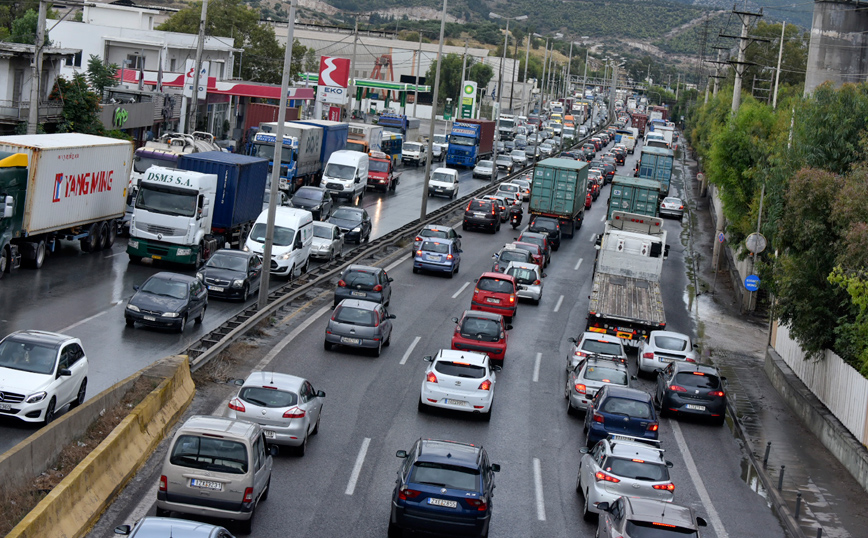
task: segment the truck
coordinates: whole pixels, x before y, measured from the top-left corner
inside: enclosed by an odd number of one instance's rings
[[[403,151],[403,136],[399,133],[384,131],[382,135],[381,146],[381,151],[390,156],[393,162],[393,166],[397,166],[401,162]]]
[[[636,110],[637,106],[637,101],[635,97],[636,96],[632,96],[627,98],[626,106],[628,111],[632,113]]]
[[[660,182],[661,186],[659,196],[661,200],[668,195],[670,188],[672,170],[674,159],[674,152],[670,149],[643,146],[638,164],[638,172],[637,177],[642,178],[652,179]]]
[[[638,133],[640,137],[644,137],[645,131],[646,126],[648,121],[648,116],[645,114],[641,114],[637,113],[632,115],[631,120],[631,125],[638,129]]]
[[[385,131],[390,131],[396,133],[401,134],[404,141],[417,141],[419,137],[419,131],[420,121],[415,118],[409,118],[405,115],[389,113],[384,113],[379,116],[378,125],[382,126]]]
[[[291,152],[283,150],[280,155],[280,190],[286,191],[291,194],[304,185],[316,185],[325,164],[321,159],[324,134],[322,127],[315,125],[309,125],[292,121],[284,122],[283,137],[283,146],[287,146],[286,136],[296,141]],[[277,122],[267,122],[259,125],[259,131],[253,136],[253,145],[250,156],[268,159],[270,174],[274,158],[274,150],[277,139]]]
[[[666,233],[660,218],[615,211],[607,222],[603,233],[596,238],[596,255],[587,321],[587,331],[619,337],[626,345],[637,346],[640,340],[646,340],[652,330],[665,330],[666,322],[660,283],[663,263],[667,256]]]
[[[326,120],[301,120],[290,123],[318,127],[323,128],[323,134],[319,160],[324,165],[335,151],[346,149],[348,138],[348,132],[349,124],[342,122],[338,122]]]
[[[369,165],[367,185],[367,189],[377,190],[381,190],[385,193],[389,191],[394,192],[399,182],[401,173],[396,171],[393,161],[390,156],[385,153],[378,151],[371,151],[369,154]]]
[[[650,107],[649,116],[651,120],[657,119],[668,120],[668,108],[664,106],[659,105],[655,105]]]
[[[541,161],[534,166],[529,207],[530,215],[556,218],[560,221],[562,234],[572,239],[576,230],[581,227],[584,217],[588,180],[588,163],[570,159],[550,158]]]
[[[503,141],[508,140],[512,140],[515,135],[516,120],[514,115],[500,114],[498,128],[499,139]]]
[[[144,258],[173,262],[198,268],[216,251],[228,244],[232,248],[241,248],[257,217],[261,213],[269,171],[269,161],[263,158],[220,152],[203,152],[181,156],[176,170],[156,166],[149,168],[140,184],[134,210],[127,250],[131,262],[139,262]]]
[[[382,150],[381,145],[383,137],[383,126],[352,122],[348,124],[348,135],[345,149],[368,153]]]
[[[48,255],[60,248],[60,241],[77,241],[84,252],[98,251],[112,246],[116,237],[118,222],[123,217],[126,191],[133,158],[133,145],[129,141],[78,133],[0,136],[0,276],[17,268],[22,264],[37,269],[42,267]]]
[[[657,217],[659,213],[659,198],[661,187],[661,182],[654,179],[629,177],[616,175],[613,179],[608,206],[607,218],[611,220],[615,211],[625,212],[653,217]]]
[[[473,167],[480,161],[492,156],[494,147],[495,122],[488,120],[463,119],[454,123],[450,134],[446,160],[447,166]]]
[[[656,119],[649,122],[649,130],[654,133],[662,135],[669,149],[672,149],[674,134],[674,126],[669,125],[663,120],[658,120]]]
[[[615,130],[615,143],[619,143],[624,145],[629,153],[633,154],[635,150],[636,141],[633,130],[629,126]]]

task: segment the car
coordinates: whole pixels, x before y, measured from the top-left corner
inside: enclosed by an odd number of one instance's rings
[[[721,376],[719,370],[712,366],[693,363],[681,362],[669,364],[665,369],[658,372],[655,400],[660,410],[660,416],[677,415],[691,415],[709,419],[717,426],[724,425],[726,410],[726,393],[724,385],[726,378]]]
[[[340,228],[345,241],[352,241],[359,245],[363,241],[367,243],[371,238],[371,218],[366,209],[359,207],[341,206],[329,217],[328,222]]]
[[[511,154],[515,154],[515,150],[523,150],[527,147],[528,143],[528,136],[518,134],[514,140],[515,148]]]
[[[403,163],[411,163],[418,167],[426,162],[427,156],[427,145],[421,143],[408,141],[403,143],[402,148],[401,159]]]
[[[451,320],[457,324],[452,338],[451,345],[452,350],[481,352],[487,354],[493,362],[502,365],[504,360],[508,344],[508,331],[512,329],[511,325],[505,323],[502,315],[493,313],[471,310],[466,310],[460,318],[455,317]]]
[[[627,355],[622,342],[619,338],[610,335],[589,331],[583,332],[580,338],[569,338],[568,342],[574,344],[572,351],[567,357],[567,362],[566,369],[569,373],[578,363],[588,357],[593,356],[614,359],[625,364],[627,363]]]
[[[589,403],[603,385],[608,384],[629,387],[631,378],[626,363],[616,360],[594,356],[590,356],[580,361],[573,369],[568,372],[565,390],[565,397],[568,401],[566,414],[571,415],[578,411],[584,413],[587,409]]]
[[[498,232],[502,223],[500,204],[496,201],[488,199],[477,198],[469,201],[464,214],[462,229],[465,231],[472,228],[480,228],[490,230],[492,234]]]
[[[499,154],[496,159],[495,163],[496,162],[498,170],[505,170],[508,176],[513,172],[514,162],[511,157],[508,153],[505,154]]]
[[[588,148],[584,147],[579,151],[581,151],[583,156],[583,160],[587,162],[591,162],[593,159],[595,155],[593,148]]]
[[[616,147],[612,151],[615,161],[618,166],[624,166],[627,154],[627,150],[623,148]]]
[[[419,412],[427,412],[431,407],[470,413],[486,421],[490,420],[496,385],[496,372],[500,370],[500,366],[491,365],[489,356],[484,353],[448,349],[443,349],[433,356],[426,356],[422,359],[428,363],[421,386],[418,408]]]
[[[601,157],[600,158],[603,163],[609,164],[615,167],[616,171],[618,164],[617,159],[615,155],[610,153],[606,153],[608,154],[605,154]]]
[[[505,274],[513,276],[519,286],[517,293],[519,299],[528,299],[534,304],[539,305],[543,290],[543,279],[546,275],[538,264],[530,263],[510,262],[504,272]]]
[[[597,536],[607,538],[617,536],[624,538],[640,538],[650,536],[657,538],[700,538],[699,528],[707,526],[706,520],[697,516],[692,508],[652,499],[628,496],[622,496],[617,501],[600,503],[597,507],[600,513],[597,531]]]
[[[517,296],[518,286],[513,276],[494,272],[484,272],[477,280],[474,290],[471,303],[471,310],[478,310],[503,315],[507,323],[511,323],[517,312]]]
[[[313,225],[313,239],[310,252],[310,256],[316,259],[330,261],[342,256],[342,252],[344,245],[344,235],[338,226],[332,223],[326,222],[315,222]]]
[[[661,216],[669,216],[681,219],[683,217],[684,209],[683,201],[679,198],[675,197],[665,197],[660,205],[659,212]]]
[[[541,156],[546,157],[552,157],[556,151],[555,146],[552,142],[547,141],[539,146],[539,152]]]
[[[495,273],[504,273],[510,262],[518,262],[534,264],[533,256],[531,252],[525,249],[519,248],[512,244],[507,244],[491,257],[495,261],[492,265],[491,271]]]
[[[582,150],[586,150],[586,156],[588,152],[589,152],[592,157],[595,157],[598,150],[596,145],[592,142],[587,142],[582,145]]]
[[[659,424],[654,404],[651,397],[647,392],[631,388],[606,384],[601,387],[593,399],[589,402],[584,421],[584,429],[586,433],[586,446],[592,448],[597,442],[611,434],[626,435],[644,439],[658,440]]]
[[[135,294],[129,299],[124,312],[126,327],[133,327],[136,322],[151,327],[172,329],[182,333],[185,329],[189,318],[193,318],[196,324],[202,324],[207,306],[208,293],[203,283],[197,277],[168,272],[160,272],[151,276],[140,286],[134,286]]]
[[[651,331],[647,340],[640,340],[638,347],[638,370],[640,374],[656,374],[657,370],[665,368],[671,363],[683,361],[697,363],[699,358],[696,351],[697,345],[692,342],[691,338],[687,335],[671,331]]]
[[[582,446],[576,489],[583,501],[582,511],[585,521],[593,521],[599,512],[598,505],[603,502],[614,503],[621,495],[653,499],[668,503],[673,501],[675,485],[670,478],[669,469],[674,465],[664,458],[664,451],[659,447],[661,443],[619,435],[613,435],[600,441],[591,449]]]
[[[391,342],[392,328],[392,320],[395,316],[388,313],[382,304],[366,300],[344,299],[337,306],[327,324],[324,341],[324,348],[327,352],[337,345],[373,350],[375,356],[379,357],[383,346],[389,346]]]
[[[428,198],[437,195],[444,195],[450,198],[455,198],[458,194],[460,186],[458,172],[452,169],[440,167],[433,171],[428,186]]]
[[[523,231],[514,241],[535,244],[542,249],[544,257],[544,262],[543,267],[547,267],[551,260],[551,256],[552,248],[547,234],[525,231]]]
[[[283,373],[257,371],[251,373],[246,379],[234,381],[240,387],[237,394],[229,402],[225,416],[234,420],[243,420],[259,424],[268,444],[293,447],[298,456],[305,456],[309,437],[318,433],[324,400],[325,392],[315,390],[311,382],[303,378]]]
[[[447,273],[450,279],[459,272],[461,256],[462,251],[449,239],[442,239],[432,238],[427,240],[423,241],[416,253],[413,264],[413,273],[419,273],[420,271],[443,272]]]
[[[492,181],[497,179],[498,174],[495,168],[493,161],[489,160],[480,160],[472,170],[472,178],[478,178],[487,179]]]
[[[539,149],[538,145],[530,144],[525,148],[526,161],[527,160],[529,165],[530,162],[535,162],[539,159],[540,155]]]
[[[443,225],[436,225],[430,224],[423,227],[417,235],[414,240],[413,248],[411,252],[411,258],[415,258],[416,252],[424,241],[428,239],[450,239],[457,248],[461,250],[461,235],[457,233],[454,229],[449,226]]]
[[[547,234],[549,240],[554,251],[559,250],[561,239],[560,226],[560,222],[555,218],[538,216],[534,216],[530,222],[526,230],[527,231]]]
[[[509,217],[509,209],[511,205],[510,201],[506,196],[495,194],[487,194],[489,195],[484,195],[480,198],[491,200],[497,204],[499,211],[499,215],[502,222],[506,222]]]
[[[541,271],[545,263],[545,255],[542,247],[533,243],[527,243],[519,241],[515,241],[509,245],[511,245],[517,248],[524,249],[531,253],[533,263],[539,266]]]
[[[593,197],[589,189],[586,193],[585,204],[585,209],[590,209],[592,205],[593,201]]]
[[[402,537],[404,529],[438,533],[450,536],[488,536],[492,511],[493,492],[495,488],[494,474],[500,471],[500,464],[491,463],[486,450],[480,445],[433,439],[418,439],[410,451],[398,450],[395,455],[402,460],[392,497],[391,510],[388,527],[388,538]]]
[[[344,299],[360,299],[379,303],[389,306],[392,293],[391,283],[394,279],[389,277],[385,270],[380,267],[353,264],[344,269],[335,289],[333,300],[335,307]]]
[[[10,416],[25,422],[46,425],[52,422],[59,411],[68,405],[70,409],[80,406],[86,398],[89,364],[79,339],[58,333],[33,330],[12,332],[0,341],[0,415]]]
[[[208,297],[214,297],[230,299],[239,299],[245,303],[251,294],[259,291],[262,274],[263,259],[260,255],[253,252],[227,249],[220,249],[212,255],[203,267],[197,273],[197,278],[203,282],[207,290]]]
[[[523,202],[524,201],[528,201],[530,197],[532,181],[524,178],[516,178],[510,181],[512,183],[519,186]]]
[[[330,192],[323,187],[309,186],[301,186],[293,195],[290,202],[292,207],[303,209],[311,212],[314,220],[318,220],[323,221],[328,219],[333,209],[333,201]]]
[[[522,194],[522,188],[518,184],[511,182],[506,183],[501,183],[497,188],[495,194],[504,196],[508,198],[512,198],[520,201]]]
[[[234,538],[230,532],[223,527],[195,521],[173,518],[146,516],[133,525],[122,525],[115,527],[114,534],[128,536],[132,538],[155,538],[172,536],[190,538]]]
[[[515,149],[516,145],[514,141],[515,140],[506,140],[504,144],[504,154],[508,154]]]
[[[527,166],[528,158],[525,149],[528,146],[525,144],[518,149],[513,150],[509,155],[513,162],[515,167],[519,168],[523,168]]]

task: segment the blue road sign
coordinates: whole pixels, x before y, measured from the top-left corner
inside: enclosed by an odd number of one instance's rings
[[[757,291],[760,285],[760,278],[756,275],[750,275],[745,278],[744,284],[746,289],[752,292]]]
[[[725,241],[725,236],[723,232],[720,232],[718,235],[718,240],[721,244],[722,243]]]

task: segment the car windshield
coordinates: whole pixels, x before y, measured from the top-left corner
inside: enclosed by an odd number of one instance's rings
[[[186,299],[188,286],[186,282],[175,281],[158,278],[150,278],[142,285],[139,291],[178,299]]]
[[[505,263],[511,261],[527,261],[529,257],[528,251],[520,249],[510,249],[502,251],[499,257],[499,262]]]
[[[513,156],[520,157],[524,157],[525,155],[525,151],[521,150],[515,150],[510,154]]]
[[[373,326],[374,311],[373,311],[350,307],[343,307],[339,306],[332,319],[340,323],[363,326]]]
[[[447,254],[449,250],[448,244],[444,243],[437,242],[431,241],[425,241],[421,246],[420,250],[428,252]]]
[[[501,329],[500,324],[494,320],[474,317],[467,317],[463,322],[460,331],[461,335],[467,337],[474,337],[482,340],[495,341],[499,340]]]
[[[515,278],[518,283],[523,284],[531,284],[537,280],[535,271],[527,268],[517,267],[512,267],[506,272]]]
[[[26,342],[18,341],[13,338],[8,338],[0,344],[0,367],[40,374],[51,374],[54,370],[57,348]]]
[[[480,278],[477,284],[478,290],[499,293],[514,293],[514,286],[512,282],[504,279],[488,278]]]
[[[673,384],[685,387],[700,389],[718,389],[720,386],[720,381],[717,375],[688,372],[683,372],[676,374]]]
[[[247,450],[244,444],[235,441],[192,435],[181,435],[175,442],[170,458],[170,463],[179,466],[210,471],[233,474],[246,474],[248,470],[248,463]]]
[[[606,472],[610,472],[618,476],[636,480],[657,482],[669,480],[669,475],[668,468],[662,464],[640,461],[636,459],[626,459],[614,457],[609,457],[604,463],[603,468]]]
[[[455,362],[448,360],[438,360],[434,365],[434,369],[439,373],[446,375],[463,378],[480,379],[485,377],[486,371],[485,367],[477,365],[473,365],[468,363],[459,361]]]
[[[419,235],[422,237],[448,238],[448,232],[444,230],[426,228],[421,231]]]
[[[483,168],[483,169],[487,168],[491,168],[494,166],[493,165],[492,161],[485,160],[481,161],[477,164],[478,169],[479,168]]]
[[[356,270],[348,270],[343,276],[342,278],[349,287],[360,286],[367,286],[374,287],[377,283],[376,275],[368,271]]]
[[[623,415],[636,418],[645,419],[649,419],[653,417],[650,407],[650,403],[630,399],[614,397],[610,397],[605,399],[602,405],[599,409],[602,412]]]
[[[448,143],[447,136],[445,135],[439,135],[435,134],[434,137],[434,143],[437,144],[444,144]]]
[[[474,200],[470,202],[468,209],[475,211],[488,211],[492,210],[493,202],[477,200]]]
[[[590,381],[596,381],[620,385],[627,385],[628,375],[626,371],[616,369],[607,367],[602,367],[595,365],[588,365],[583,375],[583,378]]]
[[[232,255],[222,254],[218,252],[210,258],[205,267],[228,269],[233,271],[242,272],[246,271],[248,265],[248,261],[246,257]]]
[[[240,391],[238,397],[243,400],[259,407],[274,408],[283,408],[293,406],[298,403],[298,395],[292,392],[277,389],[273,387],[269,388],[254,386],[244,386]]]
[[[360,221],[360,212],[349,209],[340,208],[335,210],[331,217],[338,219],[356,221]]]
[[[293,202],[297,199],[301,199],[313,201],[318,201],[322,200],[323,196],[323,191],[316,189],[302,187],[302,188],[297,191],[293,197]]]
[[[684,351],[688,349],[688,341],[682,338],[667,336],[655,336],[653,340],[654,342],[654,346],[658,348],[674,351]]]
[[[622,354],[620,344],[603,340],[591,339],[587,339],[582,342],[581,350],[589,353],[604,354],[608,355],[621,356]]]
[[[664,523],[628,520],[626,524],[626,534],[632,538],[698,538],[697,531]]]
[[[668,197],[664,199],[664,203],[673,204],[681,204],[681,199],[672,197]]]
[[[475,146],[476,142],[476,138],[474,137],[465,136],[451,135],[449,138],[449,145],[468,146]]]
[[[323,173],[324,176],[344,180],[352,180],[356,170],[355,166],[333,163],[328,163],[324,172]]]
[[[504,191],[512,193],[515,193],[519,191],[519,187],[517,185],[507,184],[501,184],[498,189],[500,191]]]
[[[273,245],[278,246],[288,246],[292,244],[295,234],[295,229],[275,225],[274,228]],[[265,243],[267,223],[255,223],[250,233],[249,238],[253,241],[259,243]]]
[[[497,158],[497,162],[507,163],[511,163],[511,157],[508,155],[499,155]]]
[[[160,186],[149,183],[142,183],[139,188],[135,203],[135,208],[173,216],[191,217],[196,214],[197,206],[197,191],[183,190]]]
[[[441,172],[435,172],[432,177],[432,181],[442,182],[449,183],[453,183],[453,175]]]
[[[314,237],[322,238],[327,239],[332,239],[333,235],[332,227],[314,223],[313,229]]]
[[[422,150],[422,146],[420,144],[416,143],[406,142],[408,143],[404,143],[403,148],[404,150],[414,152],[418,152]]]
[[[479,471],[476,469],[432,462],[417,461],[414,465],[413,471],[409,481],[414,483],[438,486],[443,488],[458,489],[473,491],[477,490],[479,486]]]
[[[378,172],[387,173],[389,170],[389,163],[385,161],[371,159],[369,162],[369,172]]]

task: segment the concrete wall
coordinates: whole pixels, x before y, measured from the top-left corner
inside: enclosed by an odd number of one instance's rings
[[[848,2],[815,0],[806,74],[805,95],[809,94],[818,86],[827,81],[832,81],[836,87],[848,82],[862,82],[868,78],[868,57],[866,57],[866,45],[868,45],[868,35],[865,31],[868,26],[868,12],[857,2]]]

